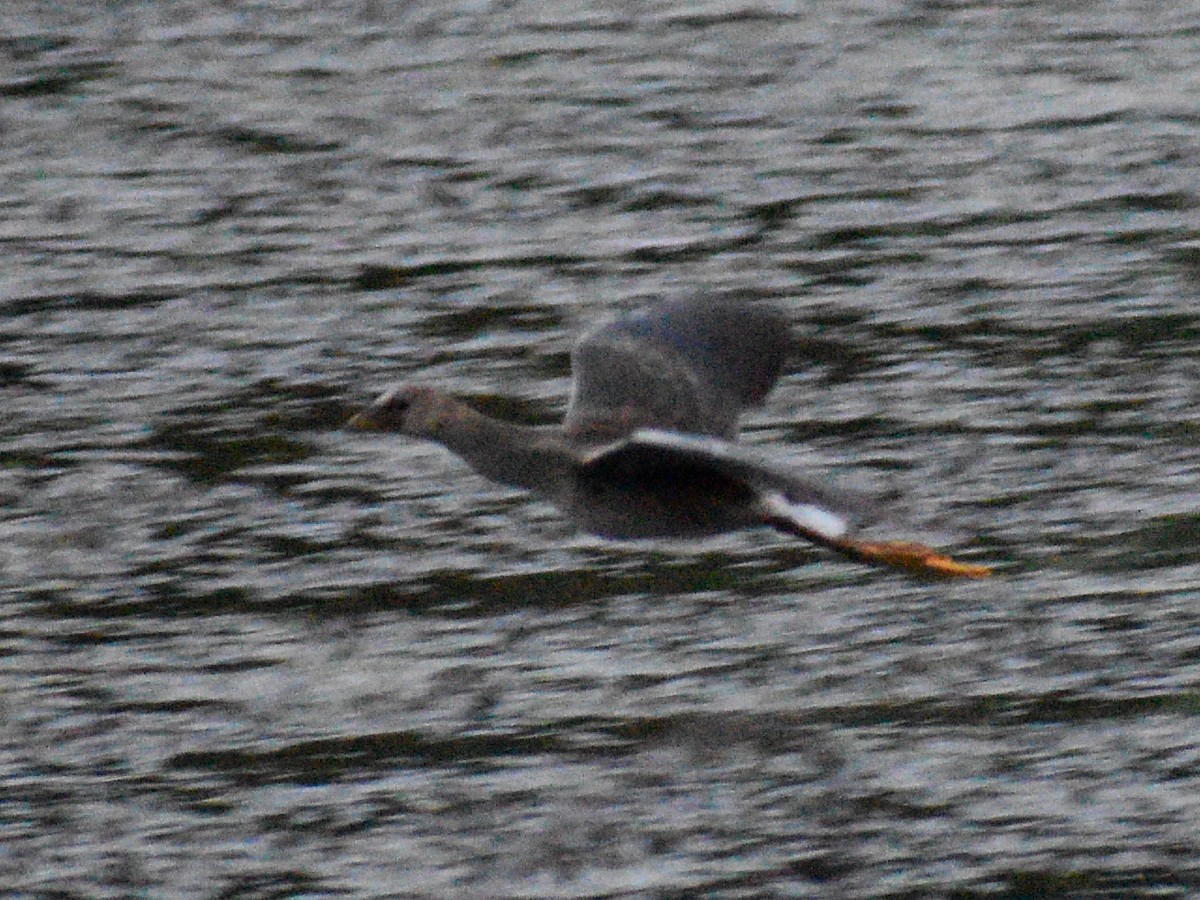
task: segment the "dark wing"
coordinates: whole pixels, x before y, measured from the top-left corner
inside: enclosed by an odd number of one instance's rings
[[[586,453],[579,460],[582,474],[634,481],[665,477],[676,484],[676,490],[685,490],[688,481],[705,480],[712,484],[722,482],[743,486],[741,504],[752,504],[753,509],[725,509],[730,529],[751,524],[769,524],[763,516],[785,513],[816,534],[837,539],[879,518],[877,506],[864,496],[805,478],[766,462],[750,448],[717,438],[645,429]],[[736,493],[724,490],[727,499]]]
[[[777,308],[760,303],[708,297],[666,302],[616,319],[584,335],[572,353],[574,385],[564,425],[571,436],[584,439],[613,438],[643,427],[735,439],[739,415],[745,407],[760,404],[777,380],[792,340],[786,319]]]
[[[744,447],[716,438],[642,429],[620,440],[582,454],[578,468],[585,481],[590,477],[609,483],[637,485],[624,507],[619,507],[595,530],[639,536],[711,533],[755,524],[768,526],[823,546],[861,563],[891,567],[930,578],[983,578],[993,573],[988,566],[960,562],[926,545],[909,541],[869,541],[854,537],[855,527],[876,518],[874,507],[866,498],[805,479],[765,463]],[[658,484],[656,503],[638,507],[636,501]]]

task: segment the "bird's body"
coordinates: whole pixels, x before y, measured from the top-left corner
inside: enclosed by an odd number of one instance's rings
[[[765,525],[821,544],[859,561],[901,568],[921,574],[979,577],[991,570],[957,562],[917,543],[862,541],[851,536],[855,529],[875,517],[875,505],[862,498],[799,476],[735,442],[741,410],[761,403],[778,378],[792,339],[785,319],[775,307],[727,300],[697,299],[671,302],[622,316],[584,335],[572,353],[575,382],[563,426],[525,426],[488,418],[461,401],[421,385],[393,388],[351,421],[353,427],[397,432],[438,441],[490,479],[532,491],[555,504],[580,530],[615,539],[695,538]]]

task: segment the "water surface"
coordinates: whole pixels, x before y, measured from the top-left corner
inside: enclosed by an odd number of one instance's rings
[[[443,4],[43,4],[16,0],[0,18],[0,401],[0,877],[15,895],[33,897],[859,897],[1188,897],[1200,889],[1200,668],[1198,439],[1200,355],[1196,27],[1188,3],[1110,3],[849,3]],[[350,412],[394,380],[419,377],[521,421],[554,422],[565,404],[570,342],[587,325],[655,298],[705,291],[772,300],[786,309],[806,349],[745,435],[806,470],[903,496],[896,513],[919,536],[1002,570],[988,582],[923,584],[753,532],[699,544],[613,545],[573,534],[550,508],[482,481],[437,447],[338,432]]]

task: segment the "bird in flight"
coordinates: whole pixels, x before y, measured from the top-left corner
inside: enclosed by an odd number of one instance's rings
[[[554,503],[579,529],[611,539],[696,538],[762,525],[801,538],[859,562],[899,569],[924,577],[986,577],[990,567],[961,562],[918,542],[865,540],[856,531],[877,517],[877,506],[865,498],[799,474],[736,441],[741,411],[761,403],[778,379],[793,339],[783,312],[768,304],[727,299],[696,298],[665,302],[618,317],[584,334],[572,351],[573,388],[562,425],[528,426],[489,418],[462,401],[423,384],[393,387],[346,423],[352,429],[393,432],[440,442],[487,478],[530,491]]]

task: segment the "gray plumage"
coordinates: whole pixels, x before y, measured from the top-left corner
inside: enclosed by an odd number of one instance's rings
[[[572,353],[574,385],[563,426],[527,426],[491,419],[459,400],[427,386],[403,386],[390,390],[350,422],[351,427],[397,432],[440,442],[487,478],[531,491],[551,501],[581,529],[606,537],[623,539],[700,537],[748,527],[768,526],[811,540],[861,561],[896,566],[924,573],[978,575],[986,570],[958,564],[918,544],[861,542],[848,537],[856,526],[874,518],[874,505],[862,497],[798,475],[736,442],[739,418],[746,408],[760,404],[777,381],[791,345],[790,329],[781,311],[767,304],[699,298],[666,302],[621,316],[585,334]]]

